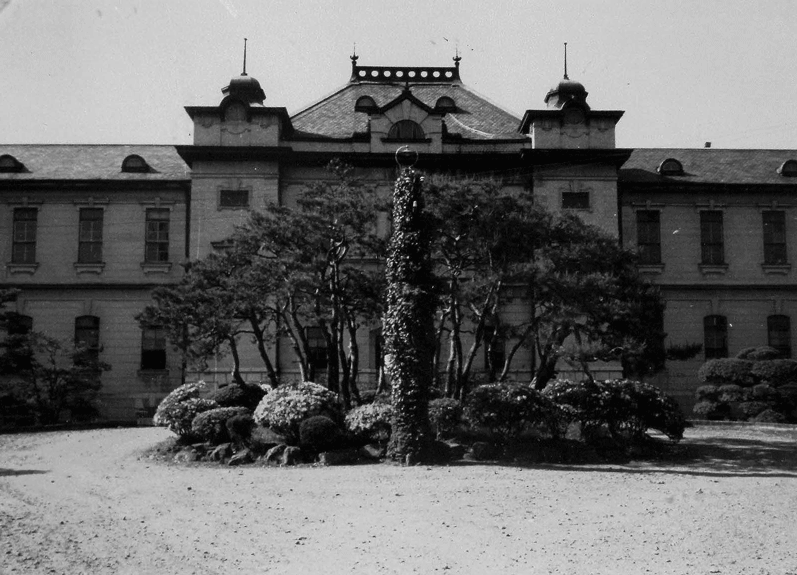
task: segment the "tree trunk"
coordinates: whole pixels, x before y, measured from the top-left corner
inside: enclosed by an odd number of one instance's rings
[[[230,337],[229,342],[233,362],[232,377],[234,382],[240,385],[246,385],[241,375],[240,368],[240,359],[238,351],[237,344],[234,337]]]
[[[264,330],[260,328],[259,323],[255,317],[250,317],[250,322],[256,341],[258,351],[265,366],[270,386],[275,389],[279,384],[278,377],[267,351],[265,343]]]
[[[394,192],[393,218],[394,228],[390,241],[387,264],[387,310],[384,323],[386,352],[390,359],[387,363],[392,385],[392,400],[394,411],[388,454],[392,459],[410,464],[429,458],[433,439],[428,416],[428,397],[432,379],[430,368],[433,356],[434,336],[434,305],[430,250],[430,228],[424,216],[421,176],[406,168],[398,178]]]

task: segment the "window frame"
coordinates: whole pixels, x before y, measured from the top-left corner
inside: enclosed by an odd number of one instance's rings
[[[305,329],[305,336],[309,352],[308,363],[317,376],[322,373],[328,368],[329,362],[327,344],[323,329],[318,326],[307,326]]]
[[[140,369],[143,371],[162,371],[167,369],[167,356],[166,331],[161,325],[143,328],[141,334],[141,348]]]
[[[99,357],[100,345],[100,318],[92,315],[83,315],[75,318],[74,327],[74,342],[76,347],[80,347],[85,345],[87,353],[96,361]]]
[[[661,210],[637,210],[636,215],[637,237],[637,251],[639,258],[638,263],[641,265],[657,265],[662,263],[661,252]],[[650,218],[645,221],[645,217]]]
[[[591,200],[589,191],[580,190],[578,191],[569,190],[561,192],[561,208],[564,210],[581,210],[583,211],[591,209]]]
[[[767,336],[768,346],[778,350],[783,358],[787,359],[791,358],[791,325],[789,316],[781,314],[774,314],[767,317]]]
[[[786,221],[785,212],[781,210],[762,210],[762,230],[764,253],[764,265],[783,265],[788,263],[787,241],[786,230]]]
[[[724,215],[722,210],[700,210],[700,233],[701,255],[701,264],[706,265],[725,265],[724,234]]]
[[[246,210],[250,209],[251,203],[251,191],[248,189],[238,189],[224,188],[219,190],[218,199],[218,209],[223,210]],[[244,194],[246,199],[245,203],[225,201],[225,194],[229,199],[232,194]]]
[[[144,263],[168,263],[170,259],[169,253],[170,233],[170,223],[171,211],[167,208],[159,208],[146,208],[145,215],[145,235],[144,258]]]
[[[426,137],[423,128],[419,123],[409,119],[401,119],[392,124],[388,131],[387,140],[392,141],[424,141]],[[410,131],[409,135],[406,131]]]
[[[13,209],[12,238],[12,245],[11,264],[36,264],[36,250],[38,226],[38,208],[26,207],[21,207]],[[19,217],[23,214],[32,214],[33,218],[25,218]],[[25,238],[19,240],[20,231]],[[20,248],[22,248],[22,254],[20,255]]]
[[[77,260],[79,264],[95,264],[102,263],[103,259],[103,238],[104,216],[104,209],[96,207],[80,207],[79,212],[78,247],[78,258]],[[96,217],[87,217],[91,215]]]

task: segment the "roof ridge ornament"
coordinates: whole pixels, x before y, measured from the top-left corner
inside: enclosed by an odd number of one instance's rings
[[[361,66],[357,64],[356,58],[352,55],[352,73],[349,82],[366,82],[412,84],[443,83],[460,83],[459,68],[459,62],[455,61],[456,66],[439,67],[417,66],[408,67],[394,66]]]
[[[247,76],[246,70],[246,66],[247,44],[247,38],[244,38],[243,64],[242,75],[243,76]]]
[[[568,80],[569,79],[567,69],[567,42],[564,42],[564,79]]]

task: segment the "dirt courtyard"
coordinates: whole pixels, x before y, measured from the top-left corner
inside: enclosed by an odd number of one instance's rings
[[[524,467],[473,463],[440,467],[403,467],[381,464],[345,467],[224,467],[205,464],[179,466],[151,460],[142,453],[170,435],[165,429],[147,428],[28,434],[0,436],[0,573],[41,574],[225,574],[229,573],[376,574],[440,573],[465,574],[697,574],[701,573],[797,575],[797,430],[791,428],[716,427],[689,428],[684,442],[697,458],[682,464],[641,462],[625,465],[556,465]]]

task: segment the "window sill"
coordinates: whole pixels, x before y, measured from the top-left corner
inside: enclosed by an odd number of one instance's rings
[[[728,264],[699,264],[699,269],[702,274],[707,275],[723,275],[727,273],[728,268]]]
[[[791,264],[785,263],[787,264],[762,264],[762,269],[765,274],[772,275],[786,275],[790,272],[791,268]]]
[[[14,275],[20,275],[24,274],[29,275],[33,275],[39,267],[39,263],[8,263],[6,267],[9,274]]]
[[[638,264],[637,266],[639,273],[646,274],[661,274],[664,270],[664,266],[663,262],[658,264]]]
[[[137,371],[137,377],[144,379],[148,379],[162,377],[168,377],[169,373],[169,369],[141,369]]]
[[[172,266],[172,262],[142,262],[140,265],[143,272],[147,275],[164,274],[168,274],[171,270]]]
[[[98,262],[96,263],[75,263],[74,267],[76,271],[79,275],[86,274],[93,274],[98,275],[102,273],[105,266],[105,262]]]

